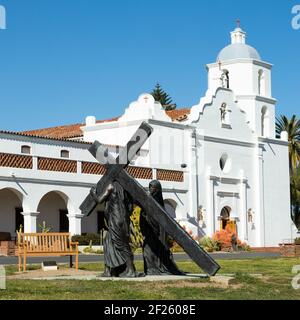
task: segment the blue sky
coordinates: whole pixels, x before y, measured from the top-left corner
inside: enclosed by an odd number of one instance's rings
[[[0,106],[1,110],[0,129],[13,130],[17,131],[83,122],[87,115],[95,115],[99,120],[121,115],[130,102],[135,100],[140,93],[151,91],[156,82],[160,82],[179,107],[189,107],[197,103],[204,94],[207,86],[206,63],[214,62],[219,51],[230,42],[229,33],[234,29],[236,19],[240,17],[242,27],[248,34],[247,42],[258,50],[264,60],[274,64],[273,75],[273,96],[278,99],[277,114],[299,115],[300,71],[300,30],[296,31],[291,27],[292,7],[300,2],[291,0],[225,0],[34,0],[0,0],[0,4],[5,6],[7,13],[7,30],[0,30]]]

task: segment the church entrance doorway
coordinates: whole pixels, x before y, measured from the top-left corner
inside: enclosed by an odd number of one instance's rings
[[[230,221],[230,214],[232,210],[230,207],[227,206],[223,208],[220,215],[221,217],[221,230],[225,230],[226,228],[226,227]]]
[[[231,219],[231,217],[232,209],[228,206],[227,206],[223,208],[221,212],[221,224],[220,229],[223,230],[227,229],[231,231],[233,233],[237,234],[237,225],[235,219]]]

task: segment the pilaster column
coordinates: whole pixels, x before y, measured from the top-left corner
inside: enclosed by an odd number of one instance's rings
[[[198,191],[197,178],[198,180],[197,173],[197,160],[198,162],[197,155],[196,136],[196,132],[192,131],[188,131],[188,145],[189,169],[189,189],[188,193],[189,203],[189,213],[190,217],[197,217],[198,205],[197,201],[198,197]]]
[[[81,225],[82,219],[84,216],[84,215],[74,213],[76,214],[68,214],[67,216],[69,220],[69,231],[71,234],[72,235],[81,235]]]
[[[214,232],[214,221],[215,217],[214,206],[214,182],[211,178],[211,167],[207,167],[206,178],[206,213],[205,218],[206,228],[206,232],[208,236],[212,236]]]
[[[247,192],[247,187],[245,179],[242,178],[239,187],[240,200],[239,203],[239,209],[238,209],[240,221],[240,239],[243,241],[248,241],[248,229],[247,218],[248,220],[247,211],[247,203],[246,205],[247,198],[246,200]]]
[[[37,218],[39,214],[39,212],[24,212],[20,213],[24,216],[24,233],[36,233],[37,231]]]

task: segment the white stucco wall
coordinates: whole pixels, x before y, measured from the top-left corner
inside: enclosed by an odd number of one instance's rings
[[[290,201],[289,166],[287,143],[279,144],[266,140],[262,143],[264,144],[263,153],[263,182],[264,204],[263,202],[265,220],[264,241],[267,246],[276,246],[284,240],[291,240],[293,237],[292,233],[293,225],[290,218],[291,214]]]

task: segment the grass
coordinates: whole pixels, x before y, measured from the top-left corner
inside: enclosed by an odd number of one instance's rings
[[[300,265],[300,260],[291,258],[270,258],[266,259],[236,260],[217,260],[222,268],[219,274],[236,274],[233,285],[228,288],[219,287],[205,279],[199,280],[168,281],[146,282],[108,281],[104,282],[100,281],[60,280],[51,281],[29,280],[7,280],[7,290],[0,290],[0,299],[47,300],[57,299],[66,300],[76,299],[89,300],[99,299],[116,300],[155,299],[159,300],[166,299],[178,300],[183,299],[236,299],[240,300],[251,299],[259,300],[270,299],[274,300],[285,299],[296,300],[300,299],[300,290],[293,289],[291,284],[292,280],[295,275],[292,271],[293,266]],[[198,267],[193,262],[187,261],[182,261],[177,264],[182,270],[193,273],[201,273]],[[103,264],[99,263],[88,263],[80,265],[80,269],[92,271],[99,271],[99,274],[103,269]],[[10,266],[6,268],[7,275],[10,275],[17,271],[15,266]],[[142,262],[136,262],[137,269],[142,271]],[[262,274],[263,278],[255,278],[250,274]],[[30,266],[30,269],[37,269],[39,266]]]

